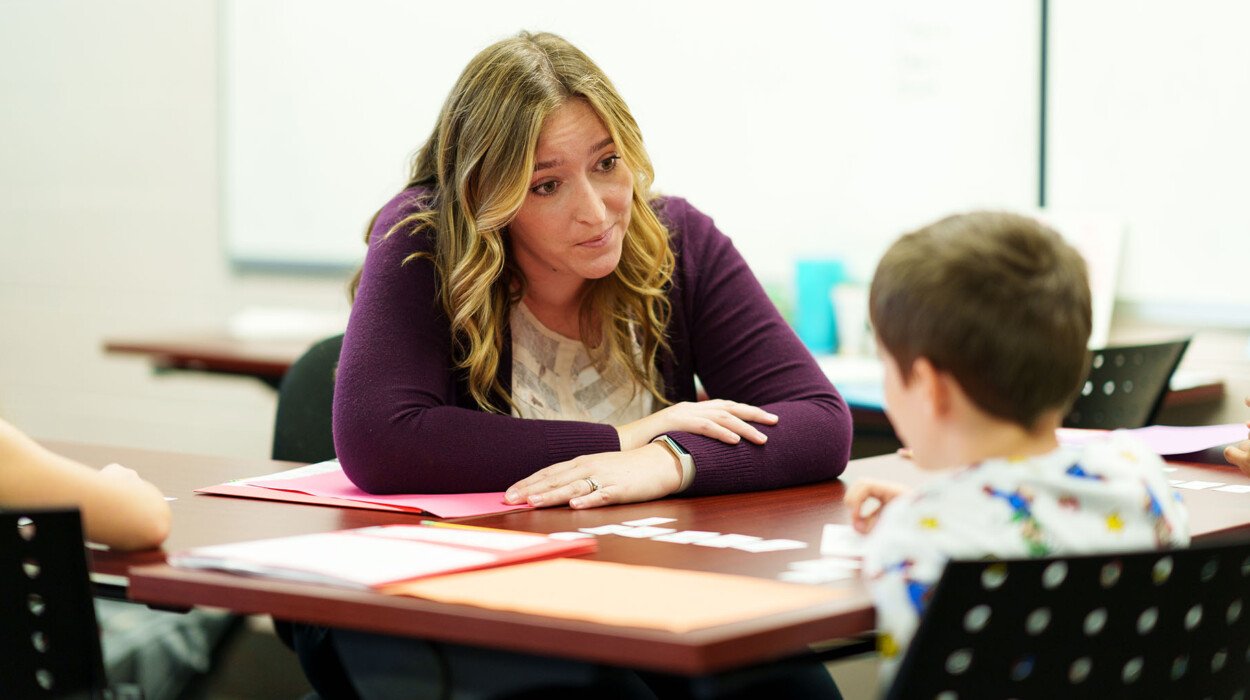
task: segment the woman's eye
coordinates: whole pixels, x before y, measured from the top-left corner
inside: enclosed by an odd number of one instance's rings
[[[617,154],[606,158],[598,163],[600,172],[607,172],[612,171],[616,166],[620,158]]]
[[[545,182],[530,188],[530,191],[540,196],[548,196],[554,194],[558,186],[557,182],[553,180]]]

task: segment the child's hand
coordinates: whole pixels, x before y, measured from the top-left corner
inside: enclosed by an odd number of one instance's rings
[[[1226,460],[1231,464],[1239,468],[1250,476],[1250,439],[1240,441],[1238,444],[1228,446],[1224,452]],[[1250,407],[1250,396],[1245,399],[1246,406]],[[1247,422],[1247,427],[1250,428],[1250,422]]]
[[[109,478],[137,482],[141,480],[136,472],[119,464],[111,463],[100,470],[101,475]]]
[[[907,486],[891,482],[869,479],[859,479],[848,489],[844,498],[844,504],[850,509],[852,517],[852,525],[856,531],[866,534],[872,530],[876,523],[882,508],[896,497],[910,490]]]

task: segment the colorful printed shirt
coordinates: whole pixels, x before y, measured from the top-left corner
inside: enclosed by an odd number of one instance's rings
[[[863,572],[877,608],[878,643],[883,687],[888,686],[916,630],[931,593],[948,559],[1025,558],[1164,548],[1189,544],[1188,517],[1180,496],[1171,489],[1160,458],[1127,434],[1113,433],[1108,438],[1077,446],[1064,446],[1038,457],[986,460],[891,501],[867,539]]]

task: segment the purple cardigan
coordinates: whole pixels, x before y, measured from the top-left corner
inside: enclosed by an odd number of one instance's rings
[[[416,208],[414,188],[395,197],[378,216],[344,341],[334,397],[333,429],[336,452],[347,476],[370,493],[498,492],[541,468],[585,454],[620,450],[618,435],[612,426],[587,422],[522,419],[477,410],[460,371],[453,370],[449,324],[437,299],[435,268],[427,258],[401,264],[412,252],[433,250],[428,237],[384,232]],[[677,264],[668,295],[673,309],[668,330],[672,354],[661,353],[660,366],[666,398],[674,402],[696,400],[696,373],[710,398],[725,398],[760,406],[779,416],[777,426],[758,426],[770,439],[761,447],[744,440],[736,445],[685,432],[668,433],[695,458],[696,476],[685,496],[776,488],[834,478],[842,472],[850,454],[851,420],[845,402],[774,307],[739,253],[708,217],[680,198],[661,198],[653,204],[670,231]],[[505,334],[501,381],[510,391],[511,345]]]

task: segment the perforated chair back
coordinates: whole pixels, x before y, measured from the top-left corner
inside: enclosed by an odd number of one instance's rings
[[[320,341],[308,349],[290,368],[284,376],[279,387],[272,451],[272,459],[313,463],[334,459],[336,455],[333,443],[331,417],[336,367],[339,359],[343,338],[341,334]]]
[[[889,698],[1064,698],[1250,698],[1250,543],[1216,547],[1049,559],[948,562],[889,694]]]
[[[1153,423],[1167,393],[1170,380],[1190,342],[1189,338],[1178,341],[1158,344],[1104,348],[1091,352],[1091,369],[1087,380],[1063,423],[1065,427],[1099,429],[1140,428]]]
[[[35,510],[0,513],[0,620],[4,621],[0,635],[0,696],[25,698],[80,696],[91,697],[104,692],[106,683],[98,631],[88,573],[80,516],[76,509],[66,510]]]

